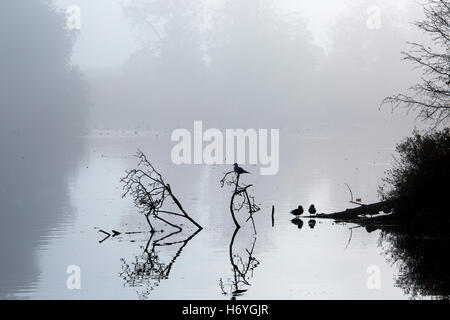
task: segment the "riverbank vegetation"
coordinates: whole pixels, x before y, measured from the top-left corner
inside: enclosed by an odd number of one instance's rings
[[[399,155],[392,169],[387,171],[387,176],[383,179],[384,183],[380,188],[379,192],[384,200],[391,200],[396,199],[395,208],[395,213],[403,224],[407,223],[412,229],[434,232],[447,232],[450,225],[450,217],[448,213],[448,206],[447,197],[449,193],[448,184],[450,180],[449,168],[450,158],[450,130],[446,129],[425,135],[415,132],[413,136],[398,144],[396,149]]]
[[[431,39],[430,44],[409,43],[411,47],[409,52],[403,52],[404,60],[410,62],[422,72],[421,82],[411,87],[407,93],[397,94],[386,98],[382,104],[391,104],[392,108],[402,107],[417,113],[417,118],[423,121],[431,127],[426,132],[422,133],[415,131],[412,136],[399,143],[396,148],[398,155],[392,169],[388,170],[379,191],[383,199],[396,201],[394,213],[399,217],[402,225],[407,225],[415,230],[432,232],[447,233],[450,222],[446,197],[449,193],[449,160],[450,138],[448,123],[450,110],[450,0],[428,0],[424,6],[425,19],[414,24]]]

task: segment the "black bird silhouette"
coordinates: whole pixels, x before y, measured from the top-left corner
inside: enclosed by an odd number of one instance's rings
[[[316,213],[316,209],[314,205],[312,204],[309,208],[309,210],[308,210],[311,215],[317,214]]]
[[[251,173],[245,170],[239,166],[238,165],[236,162],[234,165],[234,172],[238,173],[239,174],[249,174]]]
[[[302,205],[298,206],[298,208],[291,211],[290,213],[296,216],[302,215],[304,212],[304,210],[302,206],[300,206]]]

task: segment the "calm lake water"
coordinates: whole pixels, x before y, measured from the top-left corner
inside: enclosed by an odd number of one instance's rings
[[[399,272],[397,264],[389,262],[384,252],[390,244],[380,241],[380,231],[368,233],[365,229],[319,220],[312,230],[306,218],[302,229],[291,223],[289,211],[301,204],[307,207],[314,202],[319,212],[329,213],[352,207],[346,183],[350,185],[355,197],[360,197],[367,203],[377,201],[377,187],[392,158],[393,143],[374,138],[347,136],[334,137],[290,130],[281,131],[280,170],[277,176],[260,176],[258,166],[244,166],[255,174],[243,176],[245,183],[254,184],[250,190],[262,210],[255,215],[256,235],[249,221],[236,234],[229,210],[231,187],[221,188],[219,182],[225,172],[232,169],[227,166],[174,166],[170,159],[171,144],[168,130],[156,132],[95,131],[81,141],[78,148],[67,147],[36,159],[36,154],[42,154],[42,147],[25,151],[20,159],[9,159],[13,166],[31,171],[37,162],[42,164],[32,176],[27,197],[17,193],[18,187],[4,186],[2,193],[2,272],[0,278],[0,297],[17,299],[231,299],[231,291],[241,290],[236,299],[408,299],[408,295],[394,284]],[[135,151],[140,147],[170,185],[188,213],[205,228],[195,235],[195,228],[186,227],[182,233],[170,236],[170,228],[151,237],[147,223],[130,198],[123,199],[120,179],[126,170],[136,165]],[[67,268],[72,264],[81,268],[81,290],[70,290],[66,288]],[[369,289],[367,283],[370,276],[367,269],[374,266],[380,273],[380,289]],[[122,235],[99,242],[105,237],[98,229],[120,231]],[[230,260],[230,243],[233,239],[232,260],[246,275],[237,278]],[[150,253],[157,261],[156,269],[150,274],[146,269]],[[275,227],[271,221],[271,206],[275,205]],[[243,224],[246,217],[238,217]]]

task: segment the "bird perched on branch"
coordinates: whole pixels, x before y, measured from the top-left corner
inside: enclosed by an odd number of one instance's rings
[[[308,210],[311,215],[317,214],[315,213],[317,212],[315,207],[313,203],[309,208],[309,210]]]
[[[240,167],[239,167],[237,163],[235,163],[234,166],[234,172],[238,173],[239,174],[249,174],[251,173],[247,171]]]
[[[291,211],[290,213],[296,216],[302,215],[304,212],[304,210],[302,206],[300,206],[302,205],[298,206],[298,208]]]

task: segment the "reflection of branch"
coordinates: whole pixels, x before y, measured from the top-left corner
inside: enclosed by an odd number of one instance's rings
[[[348,247],[352,239],[353,230],[354,229],[350,228],[350,234],[349,239],[346,246],[344,250],[346,250]]]
[[[232,268],[233,274],[233,278],[230,283],[224,284],[222,279],[219,280],[219,286],[223,294],[227,294],[224,286],[229,286],[231,290],[231,293],[234,297],[243,293],[248,290],[243,288],[246,286],[250,286],[249,278],[253,277],[253,272],[255,268],[259,265],[259,261],[253,257],[253,253],[255,246],[257,238],[255,236],[252,244],[250,249],[246,248],[245,249],[246,254],[248,255],[248,259],[244,260],[240,255],[234,252],[234,246],[235,240],[240,228],[236,228],[231,239],[229,247],[229,257]]]
[[[143,253],[135,258],[135,261],[130,264],[126,263],[125,259],[121,259],[122,263],[122,270],[119,275],[125,280],[126,285],[133,287],[141,287],[146,286],[146,290],[139,295],[143,299],[149,298],[147,297],[161,281],[168,278],[173,265],[177,259],[181,254],[183,249],[187,246],[188,242],[194,238],[200,231],[200,229],[183,240],[170,242],[163,242],[176,235],[181,234],[181,230],[174,232],[159,239],[152,241],[155,233],[151,233],[150,239],[148,241]],[[168,264],[162,262],[156,248],[168,247],[177,244],[182,244]]]
[[[227,292],[225,290],[225,286],[222,279],[220,279],[219,282],[219,286],[221,290],[223,295],[227,295]]]
[[[362,227],[360,226],[353,226],[355,227],[350,227],[349,230],[350,230],[350,234],[348,242],[344,250],[346,250],[350,244],[351,240],[352,240],[353,230],[354,229]]]
[[[165,213],[171,215],[180,216],[188,220],[201,230],[202,228],[198,223],[189,216],[173,193],[169,184],[166,184],[162,176],[148,160],[146,156],[142,151],[138,150],[136,156],[139,160],[137,168],[126,171],[126,176],[120,180],[124,184],[123,189],[124,190],[123,197],[130,195],[133,197],[135,205],[139,208],[142,214],[144,214],[152,232],[155,232],[150,220],[151,216],[181,231],[181,228],[160,217],[160,213]],[[181,214],[160,210],[167,198],[171,198],[181,212]]]

